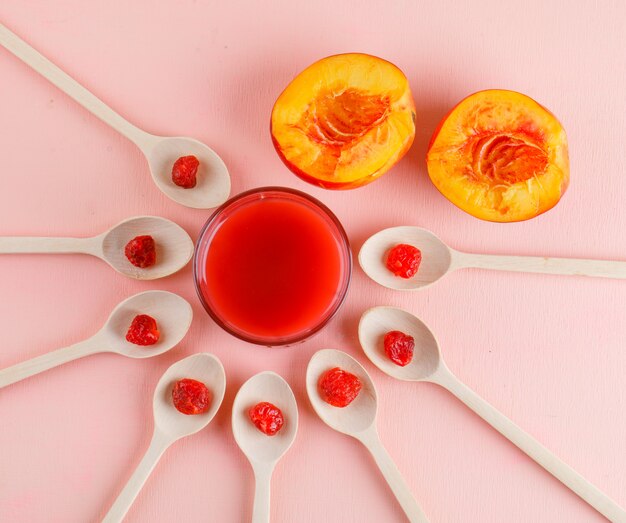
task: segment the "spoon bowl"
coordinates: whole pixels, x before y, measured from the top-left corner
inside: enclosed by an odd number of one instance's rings
[[[428,523],[428,520],[414,498],[395,464],[380,441],[376,426],[377,396],[374,384],[364,367],[352,357],[341,351],[330,349],[317,351],[311,359],[307,368],[306,379],[307,394],[315,411],[322,420],[333,429],[357,439],[367,448],[411,523]],[[354,401],[344,408],[334,407],[324,401],[319,393],[318,382],[324,372],[337,366],[357,376],[363,386]]]
[[[548,472],[606,517],[610,521],[626,521],[626,512],[610,498],[546,448],[539,442],[458,379],[445,365],[436,339],[428,327],[415,316],[403,310],[391,307],[377,307],[364,312],[359,325],[359,339],[365,353],[374,364],[384,372],[395,378],[411,381],[428,381],[445,388]],[[415,353],[412,361],[405,367],[396,366],[385,355],[382,343],[384,334],[392,330],[398,330],[415,337]]]
[[[128,298],[116,306],[99,334],[104,337],[103,343],[112,352],[132,358],[146,358],[162,354],[177,345],[187,333],[192,321],[193,313],[190,304],[184,299],[176,294],[165,291],[154,290],[137,294]],[[156,319],[160,334],[160,338],[156,344],[148,346],[141,346],[128,342],[125,338],[127,331],[136,315],[146,314]]]
[[[149,280],[161,278],[172,274],[183,268],[190,260],[193,255],[194,244],[187,232],[175,223],[163,218],[152,216],[140,216],[124,220],[101,235],[102,258],[113,268],[120,273],[126,276],[141,280]],[[155,239],[157,262],[153,267],[141,268],[132,265],[126,257],[124,251],[126,244],[135,237],[141,235],[150,235]]]
[[[163,218],[151,216],[141,216],[127,219],[100,235],[86,238],[32,237],[0,237],[0,254],[48,254],[52,253],[63,254],[77,253],[86,254],[102,259],[118,272],[128,277],[141,280],[150,280],[165,277],[178,271],[186,265],[193,255],[194,245],[186,231],[172,221]],[[136,236],[149,235],[155,240],[157,257],[155,265],[145,268],[136,267],[125,256],[125,245]]]
[[[373,280],[381,285],[391,289],[409,291],[425,288],[439,280],[449,272],[463,268],[484,269],[514,272],[521,272],[626,279],[626,261],[565,258],[557,258],[541,256],[518,256],[468,253],[452,249],[431,232],[421,228],[412,226],[400,226],[383,230],[370,237],[363,245],[359,254],[359,263],[366,274]],[[413,245],[421,251],[422,259],[416,275],[407,279],[395,276],[386,266],[385,261],[388,250],[401,243]]]
[[[249,379],[239,390],[234,400],[232,416],[232,428],[236,442],[251,463],[255,478],[255,491],[252,518],[252,523],[270,523],[270,493],[271,477],[276,464],[292,445],[296,435],[298,423],[298,411],[294,394],[286,381],[274,372],[262,372]],[[284,424],[280,431],[270,437],[256,428],[248,416],[249,409],[264,401],[270,402],[284,413]]]
[[[392,377],[407,381],[416,381],[427,380],[435,374],[439,368],[443,364],[438,343],[431,330],[420,319],[406,311],[394,307],[380,306],[369,309],[363,314],[359,323],[358,334],[360,343],[367,357],[381,370]],[[384,335],[395,329],[413,337],[415,341],[415,351],[412,361],[407,365],[403,367],[394,364],[387,356],[384,350]]]
[[[180,296],[166,291],[147,291],[128,298],[119,304],[110,315],[103,327],[90,338],[0,370],[0,388],[17,382],[68,362],[91,355],[108,352],[134,358],[146,358],[159,355],[171,349],[181,341],[188,331],[192,318],[192,310],[190,304]],[[152,346],[142,346],[133,344],[124,339],[135,315],[147,314],[155,318],[161,334],[159,341]]]
[[[274,464],[284,455],[291,446],[296,436],[298,424],[298,412],[296,400],[291,388],[285,380],[276,373],[267,371],[257,374],[245,382],[236,395],[233,406],[232,419],[233,434],[238,445],[251,462]],[[249,418],[248,413],[249,409],[259,403],[266,401],[276,406],[283,412],[285,423],[279,432],[271,437],[264,434],[255,427]]]
[[[231,188],[230,177],[226,166],[220,157],[208,146],[197,140],[185,137],[157,137],[150,135],[148,142],[151,146],[139,144],[147,158],[152,176],[156,184],[163,193],[176,202],[191,208],[206,209],[217,207],[228,199]],[[197,175],[197,184],[194,188],[186,189],[178,186],[172,182],[172,167],[178,158],[190,155],[196,156],[200,163]]]
[[[148,161],[153,179],[158,187],[166,196],[183,205],[194,208],[211,208],[222,204],[228,197],[230,190],[230,177],[224,164],[217,154],[207,146],[194,139],[181,137],[160,137],[148,133],[129,122],[62,70],[0,23],[0,44],[72,98],[86,109],[136,144]],[[171,172],[174,163],[180,156],[195,155],[200,162],[198,182],[195,188],[185,189],[176,186],[171,179]]]
[[[360,363],[344,352],[332,349],[324,349],[315,353],[308,364],[306,376],[306,388],[311,403],[315,411],[322,420],[333,429],[345,434],[354,436],[367,430],[375,425],[377,410],[377,394],[373,383],[368,373]],[[362,388],[356,399],[345,408],[337,408],[327,403],[320,395],[318,385],[319,379],[323,373],[335,367],[345,370],[357,376],[361,382]]]
[[[154,431],[150,445],[136,469],[102,521],[102,523],[120,523],[123,519],[164,452],[176,441],[199,431],[208,425],[220,407],[224,396],[226,380],[222,363],[214,356],[207,353],[198,353],[183,359],[170,366],[158,382],[153,396]],[[176,382],[185,378],[194,379],[203,383],[208,387],[212,394],[210,407],[207,412],[195,415],[186,415],[178,411],[173,404],[172,391]]]
[[[418,227],[408,226],[400,226],[382,230],[369,238],[361,247],[358,258],[360,266],[371,279],[385,287],[398,290],[413,290],[426,287],[434,283],[452,269],[453,251],[431,232]],[[414,277],[407,279],[396,276],[385,267],[386,252],[398,244],[409,244],[419,248],[422,254],[422,259],[418,272]]]
[[[155,429],[167,435],[170,440],[178,439],[196,433],[207,425],[214,417],[221,405],[224,397],[226,385],[225,371],[219,359],[209,353],[198,353],[183,359],[174,364],[163,374],[156,387],[153,400],[153,407],[155,423]],[[172,391],[176,382],[185,378],[190,378],[204,383],[211,393],[211,401],[209,410],[205,413],[194,415],[184,415],[176,409],[172,401]]]

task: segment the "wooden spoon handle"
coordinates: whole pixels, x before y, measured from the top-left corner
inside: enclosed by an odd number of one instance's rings
[[[96,255],[100,255],[99,249],[100,243],[93,238],[58,238],[36,237],[0,237],[0,254],[35,253],[82,253]]]
[[[122,522],[131,506],[162,455],[172,442],[166,436],[159,431],[155,429],[151,442],[144,456],[124,488],[102,521],[102,523],[117,523]]]
[[[0,23],[0,44],[12,53],[93,114],[135,143],[141,148],[151,136],[130,123],[114,111],[94,95],[46,58],[34,49],[3,25]]]
[[[457,267],[462,267],[486,269],[505,271],[588,276],[621,279],[626,279],[626,261],[616,261],[581,259],[556,258],[521,256],[507,256],[460,253],[455,253]]]
[[[268,467],[261,465],[254,466],[255,482],[255,492],[252,519],[252,523],[270,523],[270,493],[271,477],[273,467]]]
[[[411,523],[428,523],[428,520],[410,491],[397,467],[382,444],[376,430],[373,426],[372,428],[363,433],[359,434],[357,438],[364,444],[371,454],[402,508]]]
[[[60,365],[98,352],[95,344],[92,339],[88,340],[51,352],[4,369],[0,370],[0,388],[7,386]]]
[[[612,522],[626,523],[626,512],[620,506],[568,465],[562,461],[514,423],[464,384],[446,368],[441,368],[432,381],[447,389],[494,428],[585,501]]]

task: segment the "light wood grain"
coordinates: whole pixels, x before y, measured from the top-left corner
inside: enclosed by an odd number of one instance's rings
[[[7,237],[0,237],[0,254],[47,254],[51,253],[68,254],[80,253],[83,254],[89,254],[104,259],[101,239],[97,237],[86,238],[40,237]]]
[[[178,2],[92,2],[65,0],[58,2],[0,1],[0,20],[124,116],[152,133],[189,134],[212,146],[228,164],[235,193],[262,185],[284,185],[309,192],[327,205],[343,222],[355,250],[376,230],[411,223],[435,232],[453,247],[470,252],[618,259],[626,257],[625,110],[626,75],[615,64],[625,63],[623,0],[597,2],[485,0],[478,3],[368,0],[250,3],[182,0]],[[307,403],[304,382],[306,363],[318,348],[336,347],[358,357],[373,378],[379,394],[378,429],[382,440],[433,523],[601,523],[605,520],[450,394],[426,383],[411,385],[384,375],[361,356],[355,329],[364,309],[388,303],[419,314],[436,332],[450,368],[471,387],[625,507],[626,503],[626,349],[626,285],[619,281],[463,270],[452,273],[425,292],[401,293],[375,284],[355,265],[349,296],[339,315],[313,339],[286,351],[255,348],[215,327],[209,317],[198,318],[177,350],[145,364],[104,355],[79,361],[0,391],[0,521],[85,523],[102,517],[149,445],[151,389],[170,362],[202,349],[218,354],[234,384],[225,404],[231,404],[238,386],[255,373],[272,369],[289,381],[301,406],[299,435],[272,478],[274,523],[330,523],[404,522],[404,515],[361,446],[321,424]],[[135,147],[0,47],[0,164],[0,235],[93,235],[131,214],[152,214],[174,219],[194,237],[209,216],[176,204],[152,187],[147,163]],[[307,65],[324,56],[354,50],[369,52],[395,63],[408,77],[416,104],[416,139],[407,156],[378,181],[354,191],[325,191],[302,182],[284,167],[272,146],[268,128],[272,105],[286,84]],[[482,222],[460,211],[439,194],[428,178],[424,159],[429,140],[440,119],[467,94],[493,86],[525,92],[554,113],[567,130],[571,156],[571,185],[557,207],[534,220],[506,225]],[[0,368],[90,336],[115,304],[131,294],[160,286],[186,297],[201,317],[188,268],[157,284],[122,278],[103,264],[75,256],[0,256]],[[215,522],[249,522],[254,483],[248,463],[230,435],[230,411],[222,408],[210,428],[170,449],[128,515],[127,523]],[[76,395],[76,389],[90,387],[91,395]],[[80,488],[68,499],[67,488]]]
[[[4,387],[76,359],[99,353],[110,352],[133,358],[148,358],[162,354],[175,347],[186,334],[191,324],[192,312],[190,304],[178,295],[164,291],[148,291],[127,298],[114,309],[104,325],[95,335],[84,341],[40,356],[4,369],[0,370],[0,388]],[[137,314],[147,314],[156,319],[161,335],[156,344],[144,347],[132,344],[125,339],[126,332]]]
[[[220,408],[225,393],[226,379],[223,367],[219,359],[209,353],[199,353],[180,360],[168,368],[159,381],[155,389],[153,402],[154,432],[150,445],[140,463],[101,523],[117,523],[121,522],[165,450],[179,439],[194,434],[208,425]],[[209,411],[196,415],[185,415],[178,411],[172,403],[172,389],[175,383],[184,378],[194,379],[203,383],[208,387],[212,395]]]
[[[252,519],[252,523],[268,523],[270,519],[270,484],[273,471],[277,463],[292,445],[297,433],[298,423],[298,411],[295,397],[288,383],[276,373],[267,371],[255,375],[245,382],[239,390],[234,400],[232,414],[232,429],[236,442],[251,463],[255,478],[255,493]],[[285,421],[281,430],[273,436],[268,436],[260,432],[252,423],[248,415],[249,408],[265,400],[282,410]]]
[[[453,268],[473,268],[515,272],[522,272],[546,274],[597,277],[619,279],[626,279],[626,261],[543,257],[489,255],[465,253],[453,250]]]
[[[388,288],[399,290],[420,290],[436,282],[450,272],[458,269],[473,268],[515,272],[522,272],[626,279],[626,261],[618,261],[520,256],[508,256],[464,253],[453,249],[448,246],[430,231],[415,226],[398,226],[377,232],[365,241],[359,253],[359,264],[367,275],[376,282]],[[423,256],[417,275],[407,279],[395,276],[385,266],[386,253],[397,244],[409,244],[418,248]]]
[[[172,221],[163,218],[151,216],[140,216],[127,219],[100,235],[88,238],[0,237],[0,254],[37,254],[60,253],[66,254],[75,253],[88,254],[102,259],[118,272],[126,276],[140,280],[151,280],[166,277],[182,269],[191,259],[194,249],[193,243],[186,231]],[[155,241],[157,262],[153,267],[142,268],[132,265],[125,255],[125,246],[130,240],[139,235],[151,235]]]
[[[154,182],[166,196],[183,205],[194,208],[213,208],[225,202],[230,193],[230,176],[224,163],[214,151],[204,144],[194,139],[183,137],[163,137],[150,134],[140,129],[126,120],[41,54],[0,23],[0,44],[89,111],[137,145],[148,161]],[[192,189],[186,189],[176,186],[171,179],[172,166],[180,156],[195,155],[200,161],[197,185]]]
[[[333,429],[348,435],[360,441],[369,451],[408,519],[413,523],[427,523],[428,520],[411,493],[402,476],[380,441],[376,430],[377,396],[373,382],[364,367],[345,352],[326,348],[315,353],[308,364],[306,378],[306,386],[309,399],[315,411],[322,420]],[[338,408],[330,405],[321,398],[318,389],[319,378],[324,372],[334,367],[338,367],[355,375],[361,380],[362,390],[354,401],[345,408]]]
[[[494,428],[585,501],[613,523],[626,523],[626,512],[604,493],[556,456],[459,380],[446,366],[436,339],[428,327],[415,316],[401,309],[392,307],[375,307],[364,313],[359,324],[359,339],[364,352],[372,362],[384,372],[395,378],[411,381],[429,381],[447,389]],[[397,366],[385,355],[383,341],[385,334],[393,330],[398,330],[413,337],[415,341],[415,352],[413,360],[404,367]]]

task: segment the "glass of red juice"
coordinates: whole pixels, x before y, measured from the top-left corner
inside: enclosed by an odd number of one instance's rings
[[[194,258],[194,277],[197,293],[205,309],[218,325],[236,337],[252,343],[268,346],[290,345],[303,341],[324,327],[337,312],[345,299],[351,278],[352,259],[348,238],[340,222],[325,205],[303,192],[281,187],[263,187],[239,194],[217,209],[204,226],[197,242]]]

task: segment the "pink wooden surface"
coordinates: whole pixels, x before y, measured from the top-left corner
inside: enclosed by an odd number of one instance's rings
[[[330,206],[344,223],[356,253],[367,236],[388,225],[415,224],[429,228],[457,248],[483,252],[626,259],[626,187],[623,142],[626,129],[624,29],[626,6],[622,0],[599,2],[482,0],[465,9],[458,2],[296,1],[254,2],[111,0],[106,2],[7,0],[0,4],[0,20],[134,122],[152,132],[196,136],[216,149],[232,171],[233,194],[258,185],[277,184],[305,190]],[[622,505],[626,504],[626,317],[626,282],[609,280],[463,271],[418,294],[400,294],[378,287],[356,267],[350,294],[340,316],[321,335],[294,349],[260,349],[226,335],[205,315],[195,296],[190,266],[167,280],[145,283],[125,279],[100,261],[83,256],[0,256],[0,368],[85,338],[97,329],[116,303],[134,292],[160,288],[180,293],[194,304],[195,320],[187,339],[171,354],[143,362],[105,354],[74,363],[0,390],[0,521],[11,523],[85,523],[102,517],[136,466],[150,439],[152,390],[163,371],[174,361],[195,351],[211,351],[221,358],[227,371],[228,387],[224,406],[208,429],[168,450],[128,515],[128,522],[215,521],[238,522],[250,519],[253,489],[252,471],[233,440],[229,412],[238,387],[253,373],[271,368],[292,384],[301,409],[301,428],[295,444],[275,471],[272,512],[273,522],[402,522],[404,517],[368,455],[356,442],[327,428],[314,414],[304,394],[304,371],[309,358],[319,348],[335,346],[357,356],[369,369],[380,391],[380,435],[432,522],[589,522],[603,519],[448,394],[433,385],[395,382],[366,362],[357,343],[356,324],[363,309],[378,304],[400,305],[420,315],[436,331],[452,371]],[[158,214],[179,222],[194,238],[210,213],[185,209],[167,200],[150,182],[146,162],[134,146],[105,126],[4,50],[0,50],[0,235],[91,235],[135,214]],[[319,57],[346,51],[365,51],[393,61],[408,74],[417,106],[417,136],[412,150],[394,170],[369,187],[347,192],[329,192],[306,185],[286,170],[273,150],[267,127],[273,101],[293,75]],[[502,225],[477,221],[453,207],[433,188],[425,172],[424,151],[436,123],[451,106],[471,92],[496,86],[526,93],[555,112],[566,128],[570,142],[572,178],[568,193],[553,211],[526,223]]]

